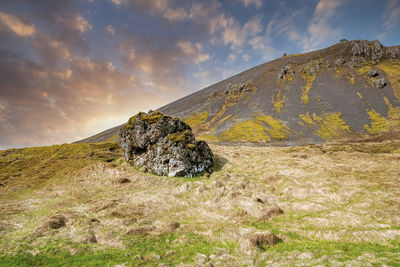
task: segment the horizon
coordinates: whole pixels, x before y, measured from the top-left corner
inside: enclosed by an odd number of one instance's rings
[[[64,1],[60,4],[45,0],[36,2],[7,0],[0,3],[0,69],[0,149],[48,145],[73,142],[93,135],[126,122],[129,117],[140,111],[154,110],[253,67],[281,57],[283,53],[292,54],[309,52],[329,47],[344,38],[350,40],[361,39],[378,40],[385,46],[400,45],[400,34],[396,30],[400,23],[400,0],[377,1],[317,0],[279,1],[244,0],[226,1],[174,1],[110,0]]]

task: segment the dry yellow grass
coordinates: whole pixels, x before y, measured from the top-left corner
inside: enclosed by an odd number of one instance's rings
[[[14,191],[9,185],[0,187],[0,204],[1,208],[0,229],[2,236],[0,243],[0,255],[16,253],[50,253],[42,248],[50,244],[62,246],[62,250],[77,255],[99,250],[116,248],[121,251],[129,251],[131,239],[139,235],[149,236],[147,240],[157,240],[167,232],[177,236],[173,244],[169,245],[172,250],[180,244],[188,246],[193,233],[207,241],[214,249],[206,250],[198,246],[197,251],[208,251],[212,255],[199,256],[193,259],[224,265],[336,265],[345,264],[362,266],[370,263],[378,265],[399,263],[400,227],[400,142],[393,141],[379,144],[327,145],[315,145],[303,147],[256,147],[211,145],[217,159],[214,173],[192,179],[161,177],[142,173],[126,164],[122,158],[117,158],[110,162],[96,158],[75,172],[68,173],[60,172],[58,179],[52,179],[31,190]],[[263,230],[272,231],[282,242],[262,250],[250,242]],[[36,230],[55,214],[62,214],[66,219],[66,225],[35,236]],[[144,250],[136,262],[132,254],[124,262],[135,264],[156,264]],[[164,250],[161,259],[171,259],[169,252]],[[83,248],[73,244],[86,244]]]

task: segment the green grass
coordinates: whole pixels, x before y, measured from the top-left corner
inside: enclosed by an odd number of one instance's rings
[[[366,253],[371,253],[380,258],[385,258],[381,260],[392,266],[400,264],[400,241],[394,241],[386,245],[376,243],[362,242],[358,243],[339,241],[309,240],[306,241],[304,241],[285,243],[280,243],[275,246],[266,249],[267,251],[274,252],[278,254],[284,254],[296,251],[301,252],[311,252],[315,258],[319,258],[323,256],[330,256],[336,260],[336,261],[343,262],[356,258]]]
[[[374,255],[376,259],[383,263],[395,266],[400,265],[400,240],[390,240],[385,243],[359,242],[354,242],[330,240],[324,240],[316,238],[309,238],[292,231],[283,225],[295,221],[300,221],[306,217],[320,217],[320,212],[310,213],[306,213],[302,215],[298,214],[286,214],[280,217],[276,217],[269,221],[260,222],[256,221],[247,222],[247,225],[254,227],[260,230],[268,230],[273,232],[279,237],[284,238],[284,241],[277,244],[271,247],[266,246],[263,248],[265,252],[272,252],[274,256],[280,256],[289,255],[295,252],[311,252],[314,258],[319,258],[323,256],[327,256],[340,262],[345,262],[350,260],[354,260],[365,253],[369,253]],[[301,229],[310,231],[322,229],[313,225],[309,225],[306,227],[301,227]],[[331,230],[337,231],[341,229],[333,228],[324,230]]]
[[[0,254],[0,266],[110,266],[124,263],[129,266],[134,266],[141,265],[152,266],[161,263],[168,263],[174,265],[181,263],[188,263],[192,262],[197,253],[208,255],[214,253],[217,248],[233,249],[231,244],[225,245],[219,242],[210,242],[203,237],[195,234],[188,234],[185,236],[172,233],[166,233],[157,236],[143,235],[132,236],[126,237],[125,241],[126,249],[116,249],[110,248],[104,249],[96,245],[87,245],[74,243],[68,240],[59,241],[50,243],[43,247],[37,249],[41,252],[34,256],[26,251],[35,248],[35,247],[25,249],[14,255]],[[76,253],[71,255],[72,248]],[[158,255],[160,258],[155,258],[154,255]],[[181,237],[182,242],[178,242]]]
[[[70,144],[56,145],[44,147],[36,147],[20,149],[12,149],[0,151],[0,183],[7,185],[5,188],[6,190],[9,186],[12,190],[21,192],[24,189],[32,189],[37,188],[50,180],[55,178],[68,177],[73,172],[77,171],[90,164],[97,161],[110,162],[121,156],[118,143],[79,143],[77,144]]]

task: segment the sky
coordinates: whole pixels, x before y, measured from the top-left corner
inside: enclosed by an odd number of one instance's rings
[[[380,40],[385,46],[400,45],[400,0],[184,0],[0,0],[0,149],[68,143],[90,136],[127,121],[129,117],[140,111],[154,110],[166,104],[247,69],[282,56],[283,53],[301,53],[327,47],[344,38],[350,40],[357,39]]]

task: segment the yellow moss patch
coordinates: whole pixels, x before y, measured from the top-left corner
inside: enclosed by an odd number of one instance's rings
[[[352,84],[354,85],[355,83],[355,78],[353,74],[351,73],[346,72],[344,75],[347,80]]]
[[[371,126],[365,125],[364,126],[365,129],[372,135],[388,131],[390,126],[388,120],[373,109],[369,110],[367,112],[371,120]]]
[[[192,116],[185,118],[184,121],[187,124],[191,127],[193,128],[200,125],[206,121],[209,115],[209,112],[207,111],[205,111],[199,114],[195,114]]]
[[[272,137],[277,140],[283,140],[288,138],[290,131],[284,123],[268,115],[260,115],[251,120],[246,120],[246,121],[234,124],[230,129],[228,129],[221,133],[220,139],[224,141],[239,142],[243,141],[252,142],[270,142]]]
[[[367,110],[367,112],[371,120],[371,126],[367,125],[364,125],[364,128],[371,134],[377,134],[390,131],[392,130],[396,131],[400,130],[400,107],[393,107],[393,105],[392,105],[387,97],[383,97],[383,98],[385,102],[388,107],[388,117],[386,118],[374,110],[373,109],[369,110]]]
[[[366,74],[372,66],[372,64],[370,63],[364,63],[361,67],[357,69],[357,72],[361,75],[366,75]]]
[[[400,61],[398,60],[394,62],[383,62],[377,65],[378,68],[385,72],[389,80],[394,92],[395,97],[399,99],[400,99]]]
[[[281,91],[278,91],[277,96],[276,94],[276,98],[275,99],[273,95],[272,97],[272,101],[276,111],[280,114],[281,111],[284,105],[284,103],[286,96],[281,96]]]
[[[313,116],[314,120],[318,122],[320,124],[320,128],[317,132],[320,137],[326,140],[332,140],[336,138],[340,137],[347,133],[351,132],[350,128],[342,118],[342,116],[341,112],[337,112],[339,113],[323,114],[321,118],[314,113]]]
[[[301,114],[299,115],[300,119],[304,121],[306,123],[310,125],[312,125],[314,123],[313,120],[310,115],[308,111],[306,114]]]
[[[301,99],[304,104],[308,104],[309,100],[309,96],[308,95],[311,89],[312,85],[315,80],[315,77],[308,75],[310,76],[302,77],[304,78],[306,82],[306,86],[303,88],[302,89],[302,94]]]
[[[154,111],[153,113],[149,114],[143,113],[145,112],[140,112],[134,116],[133,116],[129,119],[127,124],[125,126],[126,128],[130,128],[134,127],[135,120],[139,117],[142,120],[147,122],[151,124],[156,122],[162,117],[170,117],[163,114],[159,111]]]
[[[309,97],[308,95],[312,87],[314,80],[315,82],[316,77],[311,74],[310,71],[310,69],[314,66],[308,64],[303,70],[302,72],[302,76],[303,78],[306,82],[306,84],[304,88],[302,88],[302,94],[301,99],[304,104],[308,104],[309,102]],[[322,71],[322,69],[320,69],[317,73],[318,76]]]
[[[167,138],[172,142],[176,143],[180,142],[184,142],[186,140],[186,136],[191,133],[190,132],[189,130],[188,130],[183,131],[185,132],[173,133],[168,135]]]

